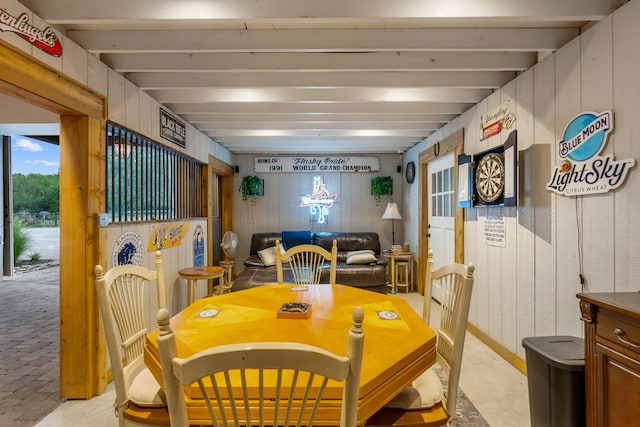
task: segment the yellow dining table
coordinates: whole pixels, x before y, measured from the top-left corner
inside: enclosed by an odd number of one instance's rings
[[[208,348],[221,345],[262,341],[299,342],[317,346],[338,354],[346,355],[347,335],[352,323],[352,309],[359,304],[364,311],[364,351],[358,403],[358,426],[362,423],[435,362],[436,335],[412,308],[401,298],[342,285],[316,285],[300,286],[289,284],[263,286],[197,300],[171,319],[170,324],[176,337],[177,353],[179,357],[186,357]],[[342,383],[330,382],[315,420],[315,425],[339,426]],[[163,383],[157,343],[158,329],[146,335],[145,362],[159,383]],[[310,317],[302,319],[277,318],[277,310],[287,302],[303,302],[312,304]],[[189,415],[192,422],[201,424],[204,405],[196,386],[186,390]]]

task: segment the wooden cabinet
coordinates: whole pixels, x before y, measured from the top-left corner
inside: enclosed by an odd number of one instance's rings
[[[586,425],[590,427],[597,426],[623,426],[638,425],[640,418],[640,347],[640,293],[586,293],[578,295],[582,317],[585,327],[585,381],[586,403]]]

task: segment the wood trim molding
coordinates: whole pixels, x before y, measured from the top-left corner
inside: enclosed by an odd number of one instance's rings
[[[451,151],[455,151],[454,172],[456,179],[456,189],[458,172],[457,155],[464,152],[464,128],[462,128],[430,147],[426,149],[419,154],[420,186],[419,192],[420,196],[419,208],[420,228],[420,237],[418,240],[418,279],[417,284],[418,292],[422,293],[424,289],[425,265],[429,245],[427,236],[428,232],[428,214],[429,210],[428,189],[428,163],[440,155],[446,154]],[[456,207],[455,216],[454,257],[454,261],[458,263],[464,263],[464,209]],[[433,149],[437,145],[439,149]]]
[[[234,189],[233,178],[234,171],[233,166],[226,163],[209,154],[209,159],[208,175],[209,179],[214,173],[221,176],[221,183],[220,187],[221,197],[221,204],[220,209],[222,232],[231,231],[233,224],[233,193]],[[213,213],[211,200],[208,207],[207,224],[208,229],[212,230],[212,219]],[[213,259],[213,248],[208,247],[209,259],[209,264],[211,264]],[[209,199],[211,196],[211,191],[207,191]],[[208,244],[212,244],[209,240]]]
[[[88,88],[81,85],[48,66],[38,62],[35,59],[5,42],[0,39],[0,91],[6,94],[23,100],[61,115],[85,115],[104,120],[106,119],[106,98]]]
[[[456,203],[454,218],[455,223],[454,238],[454,262],[465,264],[464,251],[465,247],[464,234],[464,208],[458,207]],[[457,161],[458,155],[463,154],[464,152],[464,133],[461,137],[462,143],[455,147],[454,171],[455,180],[454,184],[456,190],[458,187],[459,166]]]
[[[422,164],[427,163],[439,156],[455,150],[459,145],[464,144],[464,128],[462,128],[420,153],[419,158],[419,163]],[[433,147],[439,147],[437,149]]]
[[[467,327],[468,331],[491,349],[524,374],[527,375],[526,362],[516,354],[512,352],[475,326],[468,322]]]
[[[211,171],[219,175],[224,176],[233,176],[234,171],[232,166],[213,156],[210,154],[208,160]]]
[[[581,313],[581,319],[586,323],[593,323],[596,316],[596,307],[592,306],[588,301],[580,300],[579,302],[579,306]]]
[[[100,329],[98,305],[94,289],[94,266],[106,259],[100,248],[105,243],[105,232],[97,226],[95,215],[104,204],[105,172],[104,156],[105,122],[91,117],[74,115],[60,117],[60,327],[60,392],[62,398],[87,399],[98,394],[106,383],[106,349]]]

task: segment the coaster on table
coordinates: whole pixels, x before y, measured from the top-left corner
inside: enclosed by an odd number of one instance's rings
[[[197,317],[204,318],[213,318],[217,316],[221,310],[219,309],[206,309],[201,311],[200,311],[197,316]]]
[[[380,310],[382,311],[377,311],[378,317],[383,320],[396,320],[400,319],[400,317],[395,311],[387,310]]]

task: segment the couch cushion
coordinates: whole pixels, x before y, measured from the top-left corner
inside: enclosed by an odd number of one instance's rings
[[[264,267],[264,265],[262,261],[258,255],[251,255],[245,260],[244,265],[247,267]]]
[[[258,251],[258,255],[260,258],[264,266],[272,266],[276,265],[276,246],[274,246]],[[283,246],[280,246],[281,253],[285,252]]]
[[[303,230],[301,231],[282,231],[282,242],[286,250],[299,245],[312,243],[312,235],[311,231],[307,230]]]
[[[251,240],[250,255],[257,255],[258,251],[271,247],[275,246],[276,240],[282,240],[281,233],[277,232],[267,232],[263,233],[254,233]]]
[[[346,263],[350,265],[353,264],[366,264],[373,263],[377,262],[377,258],[372,250],[362,250],[358,251],[347,252]]]
[[[347,251],[372,250],[376,254],[380,254],[380,244],[378,234],[374,232],[316,232],[313,236],[313,243],[322,247],[330,251],[334,240],[335,238],[337,242],[338,251]]]

